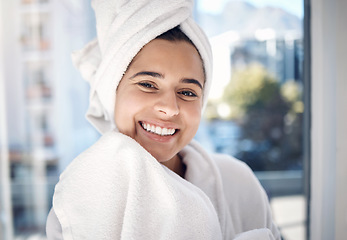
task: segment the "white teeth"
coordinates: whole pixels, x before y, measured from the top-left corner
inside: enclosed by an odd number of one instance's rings
[[[142,127],[147,131],[150,132],[163,136],[169,135],[173,135],[175,133],[175,129],[162,128],[158,126],[150,125],[151,124],[142,123]]]
[[[163,134],[162,133],[162,129],[161,128],[157,126],[155,129],[155,133],[159,135]]]
[[[167,128],[163,128],[162,131],[162,135],[168,135],[168,129]]]

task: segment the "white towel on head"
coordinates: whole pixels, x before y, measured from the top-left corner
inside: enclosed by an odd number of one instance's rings
[[[211,51],[208,39],[191,17],[194,0],[93,0],[92,5],[95,11],[97,26],[97,39],[87,44],[85,48],[73,54],[73,60],[75,65],[80,71],[82,75],[90,84],[90,105],[86,115],[88,119],[102,134],[115,128],[114,119],[114,111],[116,88],[129,64],[142,47],[155,38],[170,29],[179,25],[181,29],[192,41],[198,50],[202,58],[206,76],[206,80],[204,88],[204,104],[206,104],[206,100],[211,83],[212,59]]]
[[[203,180],[206,189],[201,189],[180,177],[162,165],[134,140],[118,132],[111,132],[103,135],[97,143],[76,158],[63,173],[55,189],[53,200],[53,206],[62,228],[63,239],[81,239],[85,240],[92,239],[174,239],[178,240],[195,239],[230,239],[232,234],[230,218],[226,217],[229,211],[224,199],[222,185],[215,165],[211,162],[200,160],[202,168],[212,171],[214,176]],[[194,179],[195,174],[188,172],[189,177]]]

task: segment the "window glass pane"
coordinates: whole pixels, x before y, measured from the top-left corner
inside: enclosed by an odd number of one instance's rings
[[[197,0],[196,18],[204,30],[208,33],[212,45],[214,60],[214,79],[209,102],[201,125],[196,137],[208,150],[229,154],[247,163],[256,174],[268,194],[275,219],[280,228],[285,239],[305,239],[305,223],[306,219],[305,200],[303,192],[303,118],[304,107],[303,96],[303,0],[294,1],[248,0],[241,1],[223,0],[215,1]]]
[[[72,159],[94,142],[98,136],[96,132],[87,122],[84,117],[88,103],[88,85],[79,75],[72,65],[70,55],[72,51],[80,48],[95,36],[95,26],[89,1],[20,0],[0,2],[0,30],[2,57],[7,60],[2,62],[4,70],[0,77],[2,89],[0,93],[5,95],[0,109],[0,113],[8,122],[1,121],[0,128],[1,159],[0,194],[0,239],[45,239],[45,229],[47,214],[51,207],[54,188],[60,173]],[[10,170],[7,174],[3,174],[7,164]],[[4,134],[4,128],[8,134]]]
[[[195,18],[210,37],[215,61],[214,72],[214,84],[203,121],[196,137],[207,149],[232,155],[247,163],[253,169],[268,193],[275,218],[285,239],[305,239],[305,199],[303,193],[303,150],[302,146],[303,94],[302,74],[303,48],[302,34],[303,6],[302,0],[280,1],[268,1],[196,0]],[[45,239],[45,221],[50,208],[55,184],[61,171],[80,153],[97,140],[99,135],[84,118],[88,103],[88,86],[71,64],[70,53],[80,48],[95,36],[95,26],[93,13],[90,7],[90,1],[14,0],[1,2],[0,12],[2,30],[1,35],[5,70],[0,77],[5,92],[4,107],[0,107],[0,113],[7,118],[6,126],[0,122],[0,133],[1,173],[8,162],[10,172],[0,175],[0,238],[13,235],[15,239]],[[5,211],[9,203],[12,211]]]

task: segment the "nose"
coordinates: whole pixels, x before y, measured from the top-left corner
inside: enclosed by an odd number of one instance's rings
[[[158,96],[158,100],[156,103],[154,107],[156,111],[163,115],[168,117],[172,117],[178,115],[179,113],[179,105],[178,105],[176,93],[170,93],[166,92]]]

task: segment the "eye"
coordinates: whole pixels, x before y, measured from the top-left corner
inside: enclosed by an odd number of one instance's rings
[[[155,85],[149,82],[140,82],[137,84],[145,88],[149,88],[150,90],[150,88],[157,89]]]
[[[153,93],[158,91],[159,89],[157,85],[156,84],[156,83],[149,81],[143,81],[136,83],[139,87],[140,90],[147,93]]]
[[[182,98],[187,99],[193,99],[199,96],[194,92],[189,90],[181,90],[183,91],[179,91],[178,94],[181,95]]]
[[[182,91],[181,94],[185,96],[194,97],[198,96],[194,93],[190,91]]]

